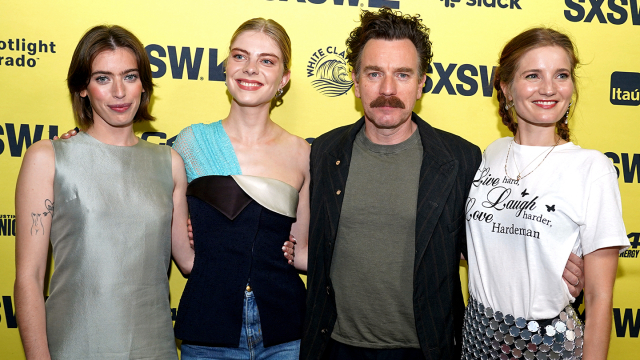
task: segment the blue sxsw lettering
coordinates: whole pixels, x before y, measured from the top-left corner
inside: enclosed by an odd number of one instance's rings
[[[482,87],[482,95],[486,97],[491,97],[493,93],[493,81],[496,67],[492,66],[491,75],[488,71],[489,67],[484,65],[477,67],[471,64],[463,64],[459,66],[455,63],[447,64],[446,69],[442,63],[434,62],[433,67],[429,66],[427,70],[427,74],[433,74],[434,67],[439,77],[435,87],[432,78],[428,76],[425,85],[423,89],[423,93],[439,94],[444,89],[450,95],[474,96],[478,91],[481,84]],[[460,83],[454,85],[450,77],[455,73]],[[478,74],[480,76],[480,85],[477,78]]]
[[[400,5],[400,0],[368,0],[368,7],[373,8],[380,8],[385,6],[394,9],[399,9]],[[326,0],[297,0],[297,2],[302,3],[308,2],[314,4],[322,4],[328,1]],[[347,0],[347,4],[350,6],[358,6],[360,1],[361,0]],[[333,4],[341,6],[345,3],[345,0],[333,0]],[[281,1],[288,1],[286,0],[278,0]]]
[[[606,152],[605,155],[611,159],[617,172],[618,178],[620,175],[620,170],[618,164],[622,163],[623,178],[625,183],[633,183],[634,177],[636,178],[636,182],[640,183],[640,154],[632,154],[633,156],[631,162],[629,159],[630,154],[626,153],[622,153],[620,157],[617,153],[610,152]]]
[[[589,0],[590,8],[588,12],[582,4],[587,0],[565,0],[565,4],[569,10],[564,10],[564,15],[567,20],[573,22],[578,22],[582,21],[590,23],[595,19],[600,23],[610,23],[616,25],[620,25],[626,23],[630,14],[633,25],[640,25],[640,9],[636,0],[607,0],[608,9],[612,12],[607,12],[605,17],[605,12],[602,8],[606,0]],[[623,6],[629,6],[629,11]],[[621,4],[615,2],[617,1]]]
[[[35,125],[35,129],[32,136],[30,124],[20,124],[18,135],[16,136],[15,124],[11,123],[5,123],[6,132],[10,153],[12,157],[22,157],[23,148],[29,148],[34,143],[41,140],[44,127],[44,125]],[[49,139],[53,139],[53,137],[58,135],[58,125],[49,125]],[[5,146],[4,142],[0,137],[0,154],[4,153]],[[4,135],[6,133],[1,125],[0,128],[0,135]]]
[[[167,46],[167,50],[162,46],[155,44],[148,44],[145,48],[150,60],[150,64],[156,67],[157,71],[152,71],[153,78],[161,78],[167,73],[167,66],[163,58],[169,57],[169,65],[171,69],[171,75],[173,79],[183,79],[186,70],[188,80],[197,80],[200,72],[204,48],[195,48],[195,53],[192,57],[191,47],[182,47],[178,56],[177,46]],[[218,49],[210,48],[209,51],[208,81],[225,81],[225,76],[223,63],[218,63]]]
[[[617,337],[625,337],[628,329],[629,331],[629,336],[633,338],[637,338],[640,332],[640,312],[636,309],[635,323],[633,316],[633,309],[627,308],[624,309],[624,314],[625,315],[621,316],[621,308],[614,308],[613,311],[614,323]]]

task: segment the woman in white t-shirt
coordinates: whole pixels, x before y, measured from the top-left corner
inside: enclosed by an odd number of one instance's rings
[[[601,152],[581,148],[570,141],[568,117],[578,98],[575,82],[575,71],[578,61],[573,43],[566,35],[547,28],[536,28],[524,32],[512,39],[503,49],[494,82],[498,94],[499,110],[503,122],[515,136],[498,139],[485,150],[482,163],[470,192],[467,207],[467,225],[470,302],[465,315],[463,359],[492,358],[558,359],[566,358],[606,359],[611,327],[612,294],[619,252],[629,246],[621,214],[621,204],[615,168]],[[586,325],[582,324],[569,304],[574,300],[562,278],[564,267],[571,252],[584,258]]]

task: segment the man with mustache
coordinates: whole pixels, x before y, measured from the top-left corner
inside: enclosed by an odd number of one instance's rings
[[[481,153],[478,147],[455,135],[434,128],[411,111],[422,94],[428,65],[433,57],[427,29],[418,18],[383,8],[377,12],[361,12],[361,25],[354,30],[347,41],[347,58],[352,70],[355,94],[362,102],[365,116],[355,123],[331,131],[314,140],[311,152],[311,217],[309,238],[307,310],[300,359],[459,359],[464,306],[458,269],[461,254],[466,254],[465,221],[465,204],[470,187],[481,161]]]

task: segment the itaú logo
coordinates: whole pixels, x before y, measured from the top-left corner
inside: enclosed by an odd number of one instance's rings
[[[507,9],[522,9],[519,3],[520,0],[468,0],[465,5],[469,6],[478,7],[498,8]],[[449,7],[453,8],[462,0],[439,0],[444,2],[445,7]]]
[[[611,76],[610,99],[611,104],[616,105],[636,106],[640,105],[640,73],[630,72],[613,72]]]

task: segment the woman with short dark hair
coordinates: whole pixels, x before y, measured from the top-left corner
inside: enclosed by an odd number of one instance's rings
[[[133,34],[120,26],[98,26],[89,30],[80,41],[74,53],[68,76],[68,85],[77,122],[85,131],[68,140],[40,141],[29,148],[25,155],[16,186],[16,314],[27,359],[177,359],[171,319],[167,273],[172,254],[183,272],[190,273],[194,251],[189,246],[187,229],[186,178],[182,158],[168,147],[155,145],[135,137],[132,123],[153,119],[147,108],[153,89],[149,61],[143,46]],[[55,266],[46,303],[43,295],[50,240]]]

